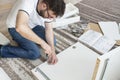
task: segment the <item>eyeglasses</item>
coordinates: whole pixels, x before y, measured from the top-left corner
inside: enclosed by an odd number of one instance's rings
[[[50,18],[51,19],[52,18],[53,19],[57,17],[52,10],[49,10],[47,6],[46,13],[47,11],[47,17],[45,18]]]

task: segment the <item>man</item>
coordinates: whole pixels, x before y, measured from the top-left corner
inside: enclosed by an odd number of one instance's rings
[[[17,0],[16,4],[15,4],[10,13],[7,19],[7,22],[8,30],[11,35],[14,41],[15,40],[18,44],[18,46],[5,45],[5,46],[0,45],[0,53],[1,57],[6,58],[19,58],[36,59],[40,57],[39,45],[41,48],[43,48],[44,52],[48,55],[48,59],[51,64],[53,64],[57,63],[58,60],[56,56],[55,49],[54,44],[55,46],[55,41],[52,28],[52,23],[51,23],[55,18],[63,15],[64,13],[65,8],[65,4],[63,0]]]

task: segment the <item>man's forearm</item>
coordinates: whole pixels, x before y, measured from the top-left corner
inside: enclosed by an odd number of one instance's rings
[[[52,24],[51,24],[47,25],[47,26],[45,30],[46,34],[46,39],[48,43],[51,47],[52,50],[55,51],[54,42],[54,36],[52,26]]]

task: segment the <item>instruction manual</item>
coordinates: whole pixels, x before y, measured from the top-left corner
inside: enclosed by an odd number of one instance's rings
[[[89,46],[90,47],[91,47],[102,54],[106,53],[113,47],[116,42],[117,41],[112,40],[105,36],[104,37],[101,33],[91,30],[89,30],[86,32],[78,38],[79,41]]]

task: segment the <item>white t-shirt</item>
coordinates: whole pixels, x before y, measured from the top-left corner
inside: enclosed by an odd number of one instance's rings
[[[16,19],[18,11],[21,10],[25,11],[29,16],[29,20],[28,24],[30,28],[33,28],[38,25],[41,25],[45,27],[44,23],[45,21],[45,19],[43,17],[39,16],[36,10],[37,5],[38,1],[39,0],[17,0],[11,11],[8,16],[6,23],[9,29],[10,28],[15,28],[16,26]]]

